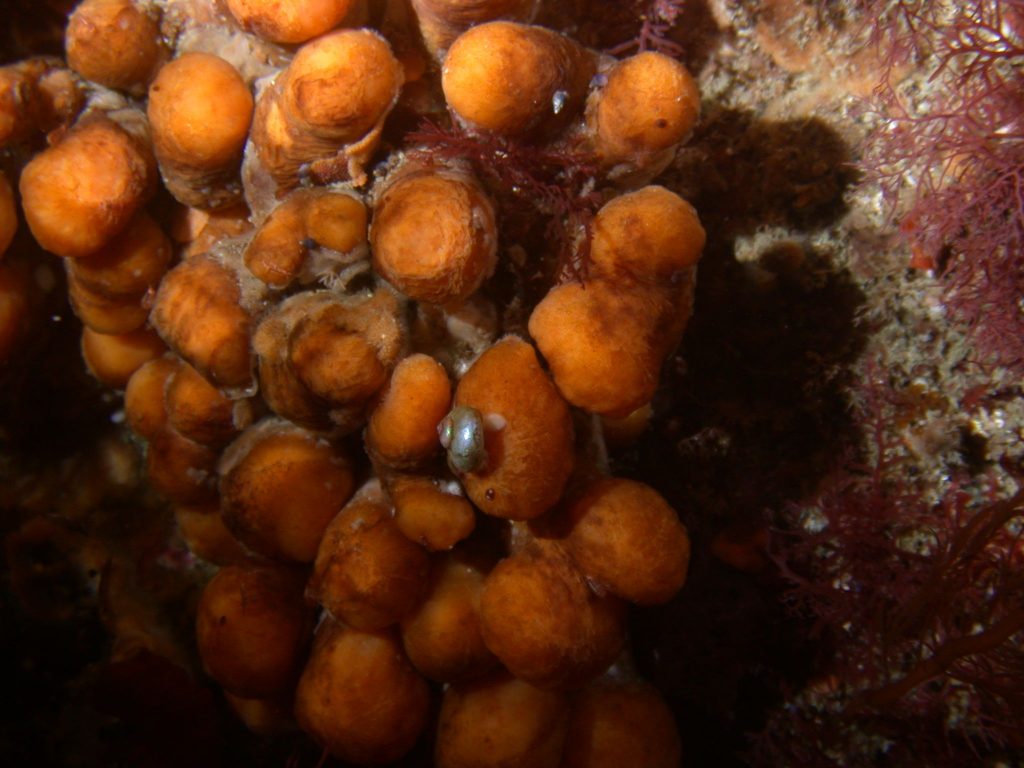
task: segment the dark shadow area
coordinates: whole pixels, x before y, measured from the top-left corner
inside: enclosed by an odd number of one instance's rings
[[[226,760],[226,723],[234,723],[219,689],[185,669],[199,667],[192,650],[194,594],[186,577],[170,568],[169,515],[147,506],[145,498],[105,499],[84,511],[85,517],[70,521],[57,509],[0,508],[0,668],[10,700],[16,704],[0,723],[0,752],[6,765],[40,768],[75,766],[151,766],[159,768],[189,765],[198,768],[235,764]],[[60,505],[83,481],[73,476],[64,495],[40,489],[41,499]],[[54,481],[51,473],[35,475],[36,482]],[[62,465],[73,466],[79,459],[67,458]]]
[[[95,598],[89,594],[89,577],[76,569],[69,561],[69,552],[81,542],[63,527],[40,518],[16,531],[11,531],[14,512],[3,509],[2,525],[3,548],[0,552],[0,659],[5,691],[12,705],[0,724],[0,751],[5,765],[61,766],[60,752],[70,746],[81,751],[92,738],[85,722],[67,734],[61,718],[75,708],[76,686],[84,668],[103,660],[109,649],[109,639],[98,614]]]
[[[82,327],[69,306],[63,265],[59,259],[43,252],[32,241],[23,225],[0,270],[3,278],[22,288],[28,306],[17,330],[13,353],[0,367],[0,484],[10,468],[8,464],[15,459],[26,469],[38,461],[54,461],[71,454],[95,440],[95,436],[110,425],[110,416],[121,401],[117,394],[102,387],[86,370],[80,350]]]
[[[751,233],[768,226],[788,226],[800,231],[821,228],[839,220],[846,211],[842,193],[857,181],[849,149],[841,138],[824,122],[815,118],[795,121],[760,120],[754,113],[732,109],[720,109],[704,115],[692,138],[678,155],[674,175],[680,184],[675,189],[696,206],[709,234],[709,247],[701,266],[705,271],[717,248],[730,246],[737,236]]]
[[[43,55],[64,56],[63,36],[67,16],[76,4],[78,0],[4,0],[0,8],[0,66],[26,57]]]
[[[844,213],[843,191],[851,182],[844,143],[823,123],[759,121],[749,114],[724,112],[709,116],[683,155],[678,178],[666,181],[695,204],[709,237],[699,271],[694,314],[678,357],[667,364],[655,403],[655,423],[638,445],[612,469],[654,485],[680,513],[691,534],[693,552],[687,585],[669,605],[635,611],[631,628],[640,673],[657,684],[675,707],[688,761],[696,765],[741,766],[750,735],[764,726],[767,711],[780,702],[787,687],[807,678],[821,649],[809,644],[806,627],[787,615],[780,599],[781,585],[766,559],[746,573],[722,562],[710,549],[717,535],[754,536],[768,524],[768,512],[806,494],[833,465],[854,431],[843,396],[848,370],[864,348],[866,332],[856,321],[864,296],[827,247],[811,245],[811,236],[838,221]],[[737,240],[770,226],[778,230],[741,263],[735,256]]]

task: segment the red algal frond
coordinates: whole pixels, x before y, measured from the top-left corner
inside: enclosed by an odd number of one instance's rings
[[[681,46],[669,37],[684,9],[685,0],[635,0],[632,4],[636,18],[640,21],[635,37],[609,49],[609,53],[616,56],[651,50],[676,58],[682,57],[683,51]]]
[[[900,400],[880,374],[869,371],[854,407],[867,432],[867,444],[859,453],[864,459],[847,461],[825,480],[815,497],[789,507],[774,538],[773,555],[782,576],[791,586],[786,595],[791,608],[809,620],[831,654],[816,681],[789,703],[785,719],[777,718],[768,728],[784,730],[823,751],[846,755],[848,765],[870,764],[872,751],[888,744],[890,764],[957,764],[956,753],[987,752],[1019,746],[1024,666],[1024,478],[1009,466],[1019,489],[1007,492],[991,477],[954,479],[937,501],[928,500],[914,480],[913,461],[895,433]],[[778,733],[765,735],[757,747],[767,753],[783,749]],[[948,759],[915,757],[914,751],[945,745]],[[921,744],[892,743],[892,738],[918,734]],[[807,764],[832,765],[827,759]]]
[[[591,220],[604,198],[592,189],[598,169],[594,159],[587,154],[569,149],[538,147],[495,136],[470,134],[457,126],[443,127],[425,120],[418,130],[407,135],[406,141],[425,156],[443,160],[468,161],[476,173],[499,200],[503,217],[502,228],[516,236],[534,229],[538,218],[544,223],[544,237],[554,243],[565,273],[572,279],[585,279],[588,263]]]
[[[900,231],[912,251],[912,263],[937,269],[946,281],[948,307],[972,329],[987,362],[1024,367],[1024,312],[1019,301],[1024,292],[1024,0],[970,0],[952,5],[919,0],[869,3],[885,22],[874,26],[888,62],[887,73],[878,89],[880,128],[868,141],[861,160],[868,179],[878,183],[900,221]],[[913,59],[931,72],[924,91],[901,89],[897,82],[904,63]]]

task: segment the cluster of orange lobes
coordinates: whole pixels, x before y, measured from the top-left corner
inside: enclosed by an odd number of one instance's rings
[[[145,442],[148,481],[175,506],[180,532],[195,556],[220,567],[202,593],[195,621],[201,662],[244,722],[258,732],[297,725],[337,758],[359,764],[393,762],[426,737],[440,766],[671,766],[682,752],[671,713],[654,688],[631,672],[626,641],[626,609],[669,601],[686,580],[690,542],[677,514],[652,487],[608,474],[608,455],[645,430],[662,365],[678,344],[689,318],[704,233],[692,205],[650,181],[665,169],[697,120],[700,96],[684,66],[655,52],[616,61],[534,22],[536,0],[412,0],[411,4],[316,0],[168,0],[84,0],[67,25],[66,60],[34,58],[0,69],[0,147],[27,145],[46,133],[48,146],[0,178],[0,248],[6,249],[21,217],[40,246],[64,259],[71,304],[83,324],[82,355],[97,380],[124,392],[127,426]],[[395,114],[449,117],[463,133],[593,157],[593,189],[607,200],[590,222],[584,282],[553,272],[539,297],[495,289],[513,258],[542,272],[546,257],[506,240],[494,191],[469,163],[388,138]],[[30,298],[13,251],[0,264],[0,357],[17,347]]]

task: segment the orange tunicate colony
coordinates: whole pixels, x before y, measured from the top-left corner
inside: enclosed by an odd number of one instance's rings
[[[650,51],[618,62],[550,29],[532,25],[536,0],[415,0],[405,9],[370,10],[349,0],[191,2],[164,26],[154,4],[132,0],[83,0],[66,31],[69,72],[58,60],[36,59],[0,69],[0,147],[33,141],[49,130],[49,146],[0,175],[0,258],[14,239],[20,218],[41,247],[65,260],[71,306],[84,324],[81,352],[97,380],[124,393],[125,423],[145,444],[149,484],[171,502],[181,537],[195,556],[219,568],[201,594],[195,616],[200,661],[242,721],[257,733],[273,733],[293,722],[337,759],[359,764],[397,761],[418,743],[432,743],[437,766],[676,765],[681,752],[672,714],[654,688],[622,672],[628,604],[664,604],[685,585],[691,543],[675,509],[653,487],[609,474],[593,445],[627,443],[646,427],[663,365],[685,332],[705,233],[692,206],[666,187],[651,185],[698,120],[700,94],[683,64]],[[594,216],[585,281],[565,279],[539,245],[537,273],[551,277],[544,297],[530,305],[502,265],[521,244],[503,226],[500,190],[471,164],[400,142],[411,116],[438,119],[446,106],[461,132],[591,155],[602,205]],[[0,347],[20,333],[27,296],[15,269],[0,278]]]

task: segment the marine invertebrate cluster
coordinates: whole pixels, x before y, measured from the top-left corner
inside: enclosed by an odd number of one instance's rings
[[[686,582],[690,540],[674,509],[649,485],[609,476],[601,419],[648,412],[662,367],[687,327],[704,232],[691,205],[652,181],[698,120],[699,94],[685,66],[651,51],[618,62],[552,29],[529,25],[536,3],[414,3],[414,16],[341,2],[308,3],[301,14],[280,3],[170,1],[160,17],[128,0],[87,0],[76,12],[67,39],[73,93],[88,94],[43,149],[17,169],[20,208],[37,243],[65,261],[72,304],[84,324],[81,352],[101,383],[124,392],[125,421],[144,445],[148,482],[170,502],[190,554],[221,568],[203,589],[195,617],[200,660],[244,722],[259,731],[292,721],[338,759],[368,764],[398,760],[422,738],[433,701],[442,700],[435,759],[439,765],[590,765],[603,751],[654,766],[677,762],[680,744],[665,702],[628,671],[627,607],[668,601]],[[565,220],[568,247],[591,264],[584,284],[557,267],[557,247],[528,257],[549,293],[539,304],[502,266],[525,251],[503,220],[503,190],[475,164],[389,130],[392,114],[437,118],[445,107],[462,135],[539,154],[588,157],[591,227]],[[29,148],[48,117],[13,112],[8,140]],[[0,193],[0,225],[12,221],[14,196]],[[29,87],[58,64],[47,61],[27,75]],[[138,57],[105,56],[125,43]]]
[[[92,0],[78,4],[69,18],[65,36],[65,48],[68,65],[85,79],[110,88],[120,89],[139,95],[146,87],[161,63],[166,59],[167,51],[160,34],[158,14],[151,8],[142,7],[128,0]]]
[[[72,72],[57,59],[46,57],[37,57],[0,67],[0,146],[38,139],[38,135],[68,123],[76,117],[83,104],[81,89]]]
[[[404,75],[386,40],[371,29],[337,31],[316,39],[301,48],[289,64],[260,95],[253,120],[250,174],[268,173],[278,190],[298,186],[302,176],[310,175],[315,182],[324,183],[351,178],[361,185],[367,180],[363,167],[377,147],[384,120],[398,98]]]
[[[166,188],[180,203],[205,208],[220,208],[239,200],[241,193],[237,172],[253,113],[253,100],[248,88],[236,69],[221,58],[207,53],[189,52],[161,67],[149,90],[147,113],[153,135],[154,150]]]
[[[531,314],[529,329],[551,367],[556,384],[568,401],[591,412],[621,418],[649,402],[657,386],[658,374],[668,352],[677,345],[686,324],[680,324],[692,303],[693,274],[706,236],[691,205],[664,188],[650,186],[618,197],[600,210],[594,218],[588,282],[554,286]],[[583,339],[602,338],[602,344],[588,345]]]

